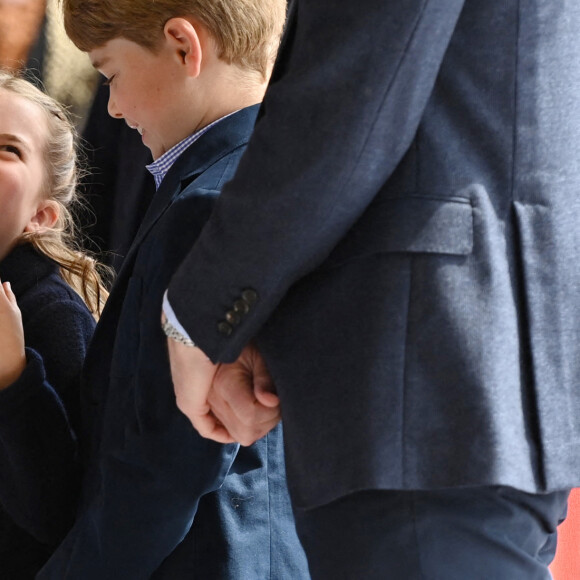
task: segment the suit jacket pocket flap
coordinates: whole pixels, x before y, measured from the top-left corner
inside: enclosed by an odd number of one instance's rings
[[[334,266],[351,259],[377,253],[409,252],[418,253],[430,253],[454,255],[467,255],[471,253],[473,245],[473,212],[469,199],[456,197],[446,199],[417,196],[382,200],[371,205],[343,240],[330,255],[325,266]]]

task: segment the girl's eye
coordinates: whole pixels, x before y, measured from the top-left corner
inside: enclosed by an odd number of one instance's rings
[[[0,151],[4,151],[15,154],[16,155],[20,158],[22,157],[22,154],[20,150],[17,146],[6,144],[2,145],[0,145]]]
[[[110,86],[112,82],[115,77],[115,75],[112,76],[104,81],[103,84],[105,86]]]

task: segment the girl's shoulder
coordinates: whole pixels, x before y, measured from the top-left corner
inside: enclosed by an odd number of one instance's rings
[[[16,296],[18,298],[31,289],[40,285],[45,279],[49,278],[54,274],[58,275],[58,266],[51,260],[47,257],[41,254],[29,243],[24,243],[15,247],[0,263],[0,278],[4,281],[9,281]]]
[[[52,260],[39,252],[30,244],[20,244],[0,263],[0,280],[9,281],[16,297],[24,319],[37,314],[39,310],[53,309],[59,304],[92,317],[88,309],[81,298],[60,275],[59,266]]]

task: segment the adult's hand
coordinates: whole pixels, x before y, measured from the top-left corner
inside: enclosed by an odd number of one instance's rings
[[[280,420],[280,401],[275,393],[272,380],[262,357],[253,345],[246,346],[235,363],[215,365],[200,348],[184,345],[168,337],[167,342],[171,371],[177,406],[188,418],[200,435],[220,443],[238,442],[243,445],[250,445],[270,431]]]
[[[233,439],[243,445],[250,445],[268,433],[280,420],[280,401],[275,392],[274,384],[262,357],[254,345],[250,344],[244,348],[238,359],[233,363],[219,365],[208,398],[209,404],[213,413],[225,427]]]
[[[202,350],[197,347],[186,346],[168,337],[167,341],[171,371],[177,406],[185,414],[202,437],[208,438],[221,443],[231,443],[235,441],[213,413],[208,402],[208,398],[216,372],[218,367],[211,362]]]

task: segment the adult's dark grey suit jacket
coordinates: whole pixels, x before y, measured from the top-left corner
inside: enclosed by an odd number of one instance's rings
[[[338,0],[313,2],[298,0],[256,130],[233,181],[225,189],[209,224],[172,281],[168,297],[192,338],[215,360],[233,360],[250,338],[257,337],[282,397],[289,475],[295,506],[310,507],[362,488],[412,489],[501,484],[536,493],[580,484],[580,6],[575,0]],[[253,309],[231,332],[220,321],[244,288],[253,288],[260,296]]]

